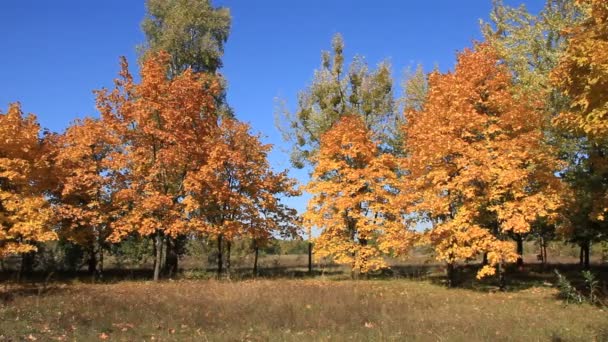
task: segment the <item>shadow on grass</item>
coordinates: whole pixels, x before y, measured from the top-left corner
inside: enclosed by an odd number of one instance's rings
[[[148,268],[134,269],[112,268],[104,270],[103,277],[95,277],[85,271],[59,272],[35,272],[17,281],[16,272],[0,272],[0,282],[7,284],[20,284],[19,288],[14,294],[2,293],[0,300],[9,300],[15,295],[41,294],[53,290],[53,284],[78,282],[85,283],[115,283],[125,281],[152,281],[153,270]],[[544,266],[537,263],[528,263],[520,270],[514,265],[507,266],[505,274],[506,282],[506,291],[515,292],[541,286],[553,286],[556,281],[555,270],[559,270],[576,288],[583,288],[582,266],[575,264],[549,264]],[[297,279],[320,278],[335,280],[347,280],[352,278],[346,267],[329,263],[321,268],[315,267],[311,274],[306,267],[276,265],[260,267],[255,277],[251,267],[234,267],[229,276],[221,277],[235,281],[251,279]],[[389,269],[378,271],[360,279],[381,280],[405,279],[427,281],[440,286],[446,286],[445,265],[428,262],[427,264],[394,265]],[[455,287],[483,292],[498,291],[499,282],[496,276],[480,280],[476,279],[476,274],[481,265],[477,264],[467,264],[456,267]],[[216,268],[182,270],[172,279],[216,279]],[[590,269],[602,286],[602,294],[608,297],[608,265],[593,264]]]

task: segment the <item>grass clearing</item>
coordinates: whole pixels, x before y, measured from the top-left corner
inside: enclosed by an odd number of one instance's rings
[[[17,288],[4,290],[13,291],[0,306],[0,341],[35,340],[51,340],[180,341],[247,341],[398,340],[513,341],[559,340],[608,341],[608,313],[596,307],[585,305],[566,305],[555,297],[555,289],[548,287],[535,287],[516,292],[498,293],[445,288],[428,282],[404,280],[336,281],[316,279],[296,280],[205,281],[125,282],[114,284],[87,284],[55,285],[40,296],[36,291],[16,293]]]

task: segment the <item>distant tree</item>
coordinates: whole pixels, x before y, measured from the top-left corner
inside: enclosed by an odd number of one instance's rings
[[[534,15],[528,12],[524,5],[515,8],[504,5],[502,0],[495,0],[489,23],[482,22],[482,30],[485,40],[491,45],[513,74],[513,82],[527,90],[531,90],[537,92],[542,91],[546,96],[545,108],[548,121],[569,104],[568,98],[564,96],[551,84],[549,75],[558,63],[566,48],[567,42],[567,29],[580,23],[584,16],[579,6],[576,5],[574,0],[547,0],[544,7],[538,15]]]
[[[228,272],[230,272],[230,251],[232,243],[237,238],[250,237],[259,248],[275,235],[297,235],[297,226],[293,222],[298,220],[294,211],[280,203],[280,196],[294,196],[300,193],[295,188],[295,181],[287,177],[287,172],[278,173],[272,172],[267,157],[272,146],[261,143],[260,137],[250,133],[248,125],[229,118],[223,118],[220,123],[218,136],[209,148],[209,156],[207,162],[186,176],[185,185],[187,196],[184,200],[187,214],[191,223],[196,226],[198,231],[217,240],[218,258],[218,277],[223,273],[224,260]]]
[[[405,114],[411,110],[422,110],[424,106],[428,93],[428,76],[424,71],[422,65],[418,65],[414,71],[406,70],[405,78],[402,85],[403,91],[402,97],[398,99],[401,115],[397,115],[394,124],[389,126],[389,136],[387,144],[390,152],[394,154],[403,156],[407,154],[407,147],[405,144],[405,131],[401,128],[408,123]]]
[[[16,254],[21,254],[25,256],[29,253],[37,250],[37,244],[57,239],[57,235],[52,229],[52,211],[46,196],[46,192],[49,188],[48,180],[51,160],[48,156],[49,148],[41,136],[42,132],[35,116],[31,114],[24,117],[18,102],[10,105],[6,113],[0,112],[0,155],[0,258]]]
[[[393,90],[393,83],[390,66],[387,62],[380,63],[376,70],[370,70],[362,57],[357,55],[347,71],[344,66],[344,44],[342,36],[338,34],[332,40],[332,53],[323,51],[321,68],[315,71],[313,82],[308,88],[298,94],[298,107],[295,113],[290,113],[285,110],[279,114],[279,127],[283,133],[285,138],[293,144],[293,149],[291,157],[293,165],[299,168],[314,161],[314,155],[318,152],[321,136],[345,115],[359,115],[376,140],[379,139],[386,144],[389,140],[387,134],[389,127],[395,124],[396,112]]]
[[[314,239],[316,255],[329,256],[338,263],[350,265],[354,276],[387,267],[382,255],[391,253],[403,254],[407,251],[413,240],[413,234],[395,203],[397,182],[396,170],[398,161],[390,154],[380,153],[379,145],[372,140],[372,134],[359,115],[344,116],[328,131],[322,135],[319,152],[314,156],[315,168],[311,180],[306,189],[312,196],[303,219],[308,230],[316,228],[320,230],[320,235]]]
[[[209,0],[146,0],[147,14],[142,23],[142,28],[146,37],[146,42],[142,47],[143,52],[142,57],[149,53],[167,52],[171,55],[168,71],[171,77],[177,76],[189,68],[194,72],[216,73],[222,66],[222,58],[225,44],[229,35],[231,23],[230,11],[226,8],[214,8]]]

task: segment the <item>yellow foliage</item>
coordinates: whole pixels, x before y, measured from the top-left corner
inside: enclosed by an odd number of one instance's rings
[[[47,150],[39,137],[40,129],[35,117],[31,115],[24,117],[18,104],[11,104],[6,114],[0,113],[0,258],[11,254],[24,253],[36,250],[34,243],[47,241],[56,239],[56,234],[51,229],[52,212],[44,194],[49,167],[49,163],[46,154]]]
[[[414,189],[405,202],[413,204],[413,210],[425,214],[433,223],[433,227],[428,233],[428,239],[435,248],[438,259],[450,263],[472,259],[484,252],[497,256],[490,267],[497,264],[499,259],[510,260],[515,254],[509,251],[512,247],[501,242],[499,238],[504,232],[525,233],[530,231],[532,223],[542,217],[554,222],[562,203],[563,185],[554,174],[561,167],[548,145],[544,144],[541,94],[525,93],[513,86],[510,73],[504,65],[499,65],[496,53],[486,44],[478,44],[474,51],[466,50],[458,56],[458,62],[454,72],[444,74],[434,73],[429,78],[429,94],[423,110],[407,112],[408,125],[404,127],[409,155],[404,166],[411,172],[409,183]],[[490,274],[489,268],[480,271],[480,276]]]
[[[413,240],[414,233],[410,231],[405,218],[397,205],[395,193],[399,182],[396,175],[397,161],[393,156],[379,153],[378,145],[372,141],[370,133],[361,119],[355,116],[345,116],[322,136],[319,153],[315,156],[316,167],[311,180],[306,189],[313,196],[304,215],[304,224],[310,230],[317,228],[321,230],[321,234],[314,240],[316,253],[318,257],[331,256],[336,263],[351,265],[354,271],[367,272],[387,267],[383,259],[383,253],[405,254]]]

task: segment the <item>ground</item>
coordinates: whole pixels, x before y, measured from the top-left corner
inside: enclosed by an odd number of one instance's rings
[[[113,284],[60,284],[31,288],[6,286],[4,302],[0,306],[0,341],[40,340],[183,341],[264,341],[268,340],[297,341],[387,340],[514,341],[552,340],[557,341],[608,341],[608,312],[598,307],[587,305],[567,305],[556,298],[556,290],[548,285],[505,293],[464,289],[448,289],[441,285],[425,281],[405,280],[386,280],[340,281],[317,278],[313,279],[224,281],[200,280],[166,281],[159,283],[141,281],[121,282]]]
[[[512,266],[507,270],[507,292],[499,291],[494,277],[481,281],[475,279],[478,261],[458,267],[458,289],[445,288],[445,266],[424,255],[414,255],[405,260],[390,260],[391,269],[354,282],[347,268],[319,261],[312,276],[307,273],[307,255],[263,256],[260,260],[259,278],[252,278],[250,256],[234,259],[231,279],[214,280],[213,264],[201,264],[201,257],[184,259],[180,264],[183,270],[174,280],[165,279],[159,283],[150,282],[151,267],[135,269],[107,269],[102,280],[94,283],[84,270],[78,273],[40,272],[18,282],[12,270],[0,274],[0,341],[207,341],[388,341],[392,340],[457,341],[608,341],[608,310],[602,306],[567,304],[557,297],[555,268],[580,288],[583,284],[579,265],[574,255],[553,256],[552,264],[542,267],[532,254],[526,256],[526,266],[520,270]],[[608,293],[608,266],[596,257],[591,269],[600,281],[604,295]]]

